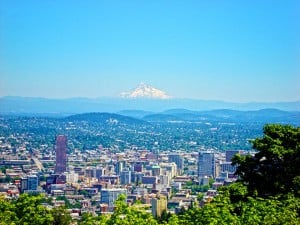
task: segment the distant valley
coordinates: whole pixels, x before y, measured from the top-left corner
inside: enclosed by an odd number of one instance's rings
[[[52,148],[54,139],[57,134],[63,134],[68,136],[70,151],[77,149],[83,151],[91,149],[95,149],[101,146],[115,152],[121,152],[127,149],[147,149],[153,151],[177,150],[190,151],[199,151],[199,149],[214,149],[220,151],[235,149],[251,150],[251,145],[250,140],[262,135],[264,124],[271,123],[290,124],[296,126],[300,126],[300,112],[291,112],[274,109],[267,109],[255,111],[220,110],[194,111],[183,109],[174,109],[160,112],[156,112],[133,110],[120,111],[117,113],[104,113],[98,112],[77,114],[65,116],[60,115],[56,117],[40,114],[4,114],[0,115],[0,136],[5,137],[11,135],[24,138],[28,144],[27,148],[32,149],[44,149]]]
[[[29,144],[30,149],[51,148],[54,138],[58,134],[68,135],[70,150],[79,149],[83,151],[101,146],[117,152],[132,148],[145,149],[156,151],[173,150],[196,151],[200,149],[213,149],[222,151],[230,149],[242,149],[247,150],[251,149],[250,140],[262,135],[264,125],[270,123],[290,124],[296,126],[300,126],[300,102],[272,103],[229,103],[218,101],[210,101],[179,99],[147,99],[109,98],[89,99],[85,98],[63,99],[55,99],[12,97],[1,97],[0,102],[0,136],[12,135],[24,137]]]

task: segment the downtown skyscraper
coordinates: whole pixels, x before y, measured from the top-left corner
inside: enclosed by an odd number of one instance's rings
[[[67,152],[67,137],[63,135],[58,135],[56,138],[56,158],[55,173],[57,174],[61,174],[65,172],[66,172],[67,158],[66,154]]]
[[[205,177],[209,177],[214,178],[215,176],[215,156],[214,152],[210,151],[201,151],[199,152],[198,161],[198,175],[199,179]]]

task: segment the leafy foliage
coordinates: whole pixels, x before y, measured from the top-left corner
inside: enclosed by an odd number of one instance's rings
[[[22,194],[17,200],[11,201],[7,200],[2,197],[0,199],[0,224],[10,224],[27,225],[31,224],[40,225],[67,225],[71,223],[71,218],[68,212],[63,208],[59,208],[49,209],[41,204],[43,203],[44,197],[40,195],[34,196],[26,194]]]
[[[234,164],[238,166],[237,172],[242,182],[248,186],[249,190],[252,194],[257,194],[262,197],[273,196],[279,194],[284,194],[288,192],[292,192],[299,195],[300,187],[300,126],[296,128],[288,125],[283,126],[276,124],[274,125],[266,125],[264,128],[264,137],[255,139],[253,142],[253,147],[258,151],[253,158],[251,155],[244,156],[236,155],[233,160]]]
[[[139,208],[133,207],[128,207],[127,205],[124,201],[125,196],[124,195],[120,195],[119,199],[115,202],[116,208],[113,214],[109,220],[107,224],[110,225],[155,225],[159,223],[154,219],[152,215],[148,213],[144,210]]]

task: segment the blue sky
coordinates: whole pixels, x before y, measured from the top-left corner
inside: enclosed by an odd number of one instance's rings
[[[102,1],[49,0],[39,1],[22,1],[0,0],[0,96],[33,96],[55,98],[116,96],[121,92],[131,90],[140,83],[144,82],[163,90],[174,97],[183,98],[210,99],[239,102],[260,101],[287,101],[300,100],[300,1],[260,1],[225,1],[221,0],[207,1],[169,1],[165,0],[137,1],[112,0]]]

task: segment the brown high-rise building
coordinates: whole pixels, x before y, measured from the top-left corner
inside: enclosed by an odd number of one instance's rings
[[[56,160],[55,173],[60,174],[66,172],[67,156],[66,157],[67,147],[67,137],[63,135],[58,135],[56,138]]]

